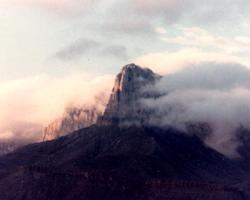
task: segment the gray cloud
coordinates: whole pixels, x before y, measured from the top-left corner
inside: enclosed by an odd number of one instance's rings
[[[249,104],[250,100],[250,70],[240,65],[234,64],[215,64],[211,63],[198,66],[190,67],[174,74],[165,76],[162,80],[153,87],[147,89],[158,90],[167,94],[158,99],[142,99],[142,105],[146,108],[154,111],[150,121],[151,124],[164,127],[167,126],[173,126],[182,130],[187,131],[186,127],[187,123],[209,123],[213,132],[203,140],[207,145],[230,157],[235,157],[239,156],[236,149],[240,146],[240,142],[237,138],[237,129],[242,126],[250,130],[250,108]]]
[[[112,18],[107,20],[101,27],[102,30],[108,32],[121,32],[130,34],[147,33],[153,33],[154,29],[153,23],[148,18],[144,17],[138,17],[136,14],[132,13],[128,13],[130,14],[123,12],[125,13],[120,13],[120,16],[112,17]]]
[[[128,54],[127,49],[125,46],[113,44],[110,44],[89,39],[80,39],[66,47],[60,50],[53,55],[52,58],[57,59],[64,61],[69,61],[78,59],[85,55],[97,56],[101,56],[100,55],[105,57],[110,56],[114,57],[118,59],[125,60],[129,58]]]
[[[167,75],[158,83],[157,88],[170,91],[172,90],[189,89],[213,89],[220,90],[218,89],[224,90],[236,87],[250,87],[250,70],[243,66],[242,65],[229,63],[230,64],[206,63],[202,63],[204,64],[197,65],[190,67],[185,68],[181,71],[176,73]]]
[[[160,36],[155,31],[156,27],[162,26],[168,30],[170,35],[172,31],[171,26],[175,32],[177,27],[171,25],[184,23],[186,27],[203,25],[207,26],[208,23],[214,24],[220,21],[227,23],[235,23],[240,24],[242,17],[247,18],[249,12],[238,12],[241,10],[249,10],[242,5],[249,5],[246,0],[237,1],[229,0],[215,1],[181,0],[159,0],[155,1],[149,0],[129,0],[125,1],[121,0],[113,1],[94,1],[94,4],[87,0],[76,4],[72,3],[74,7],[84,7],[85,4],[93,8],[91,14],[87,15],[83,20],[79,18],[73,19],[80,23],[84,22],[83,27],[84,32],[87,28],[90,33],[96,34],[102,42],[100,43],[108,43],[103,39],[115,41],[121,43],[126,47],[134,45],[132,44],[125,44],[121,37],[127,37],[132,36],[134,40],[144,40],[151,44],[155,41],[154,45],[149,49],[147,44],[144,44],[144,48],[145,52],[158,51],[154,48],[164,48],[182,46],[193,46],[191,43],[186,45],[178,43],[163,44],[160,40],[156,41],[156,37]],[[92,56],[97,55],[104,49],[116,44],[105,44],[101,48],[98,41],[85,41],[82,39],[75,42],[58,51],[54,56],[54,57],[65,61],[77,59],[87,54]],[[201,46],[198,40],[197,46],[203,48],[207,48],[207,46]],[[229,45],[223,45],[226,41],[221,41],[223,47],[227,48]],[[241,52],[245,43],[240,46]],[[134,56],[139,56],[135,54],[139,51],[135,51]],[[225,48],[221,49],[226,52]],[[207,37],[202,36],[203,39]],[[230,42],[231,37],[229,37]]]
[[[53,57],[62,60],[71,60],[76,59],[80,57],[86,53],[87,53],[100,47],[101,44],[99,42],[89,39],[81,39],[79,40],[78,40],[66,47],[62,49],[57,52],[56,53]]]
[[[156,23],[161,21],[168,25],[175,24],[179,22],[185,22],[194,25],[194,24],[203,25],[215,25],[220,22],[227,23],[235,23],[240,20],[249,16],[250,6],[249,6],[249,1],[245,0],[236,1],[232,0],[220,0],[222,1],[212,0],[208,1],[204,0],[159,0],[155,1],[151,0],[129,0],[125,2],[123,1],[118,1],[114,4],[113,8],[115,15],[113,15],[110,21],[114,21],[113,24],[116,24],[116,28],[124,29],[127,30],[131,27],[136,27],[137,30],[146,31],[152,30],[152,28]],[[134,23],[133,18],[135,21]]]
[[[127,60],[129,58],[126,47],[117,45],[117,46],[115,45],[113,46],[109,46],[104,48],[100,53],[101,55],[105,55],[115,57],[122,60]]]
[[[165,21],[169,23],[173,23],[180,19],[189,9],[191,9],[195,1],[193,0],[185,0],[187,1],[179,0],[172,1],[170,0],[160,0],[156,1],[148,0],[135,0],[130,3],[134,4],[134,8],[135,12],[137,12],[143,15],[150,16],[150,17],[155,16],[163,18],[164,20]]]
[[[224,18],[233,19],[232,16],[249,15],[250,4],[248,0],[219,0],[221,1],[213,0],[208,1],[206,0],[159,0],[155,1],[151,0],[118,0],[114,1],[102,0],[79,0],[75,1],[65,0],[26,0],[2,0],[3,4],[12,5],[23,5],[37,7],[55,13],[65,14],[68,16],[76,15],[81,16],[89,9],[91,12],[98,11],[99,7],[108,13],[114,13],[109,16],[117,17],[120,22],[121,16],[132,17],[137,16],[136,20],[143,16],[147,16],[147,19],[159,17],[165,20],[165,22],[172,23],[184,18],[189,18],[189,20],[199,20],[207,23],[219,21]],[[208,19],[210,21],[203,21]],[[196,18],[192,17],[196,16]]]

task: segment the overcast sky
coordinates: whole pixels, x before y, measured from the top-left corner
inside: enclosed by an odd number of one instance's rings
[[[250,51],[250,0],[244,0],[94,0],[0,0],[0,130],[0,138],[9,137],[19,127],[30,127],[29,124],[44,125],[61,114],[65,106],[76,99],[80,99],[83,103],[89,101],[91,95],[96,94],[103,88],[108,93],[114,77],[123,65],[132,62],[148,67],[161,74],[167,74],[175,72],[192,64],[198,65],[203,62],[236,63],[249,67],[250,63],[249,55]],[[89,87],[95,88],[95,93]]]
[[[250,2],[245,0],[154,0],[34,0],[0,0],[0,7],[0,81],[14,79],[18,79],[33,75],[44,73],[59,76],[73,71],[82,71],[95,74],[116,73],[122,65],[134,61],[140,64],[151,66],[162,72],[168,72],[174,70],[184,63],[205,60],[234,61],[243,63],[247,65],[249,61],[248,55],[250,50]],[[171,59],[159,59],[162,57],[171,57]]]

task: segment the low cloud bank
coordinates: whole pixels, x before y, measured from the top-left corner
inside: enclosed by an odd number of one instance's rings
[[[241,65],[235,64],[225,64],[207,63],[188,67],[178,72],[164,76],[153,88],[148,88],[148,90],[153,90],[165,95],[157,99],[143,99],[142,103],[146,108],[154,111],[150,119],[150,124],[163,127],[168,126],[173,126],[179,129],[186,131],[186,123],[204,122],[209,123],[213,131],[205,139],[205,144],[230,157],[235,157],[239,156],[236,149],[240,146],[240,142],[237,138],[237,132],[238,128],[243,127],[250,129],[250,70]]]
[[[246,66],[250,66],[250,62],[249,58],[239,56],[216,52],[207,52],[197,48],[185,48],[179,51],[169,52],[164,52],[152,53],[136,58],[133,62],[138,64],[141,66],[148,67],[152,69],[156,72],[162,74],[170,74],[175,73],[184,69],[188,66],[201,65],[205,63],[212,63],[210,62],[222,63],[226,65],[229,63],[239,63]]]
[[[102,101],[107,101],[113,82],[113,75],[106,75],[94,77],[90,75],[82,73],[75,73],[66,76],[66,77],[57,78],[47,75],[39,75],[20,80],[7,81],[0,83],[0,141],[10,140],[31,141],[38,141],[42,139],[42,130],[45,125],[62,115],[66,107],[75,106],[83,106],[93,104],[98,96],[102,95]],[[102,108],[104,104],[100,104]]]

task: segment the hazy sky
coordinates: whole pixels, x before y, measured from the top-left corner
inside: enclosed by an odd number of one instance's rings
[[[83,104],[90,101],[93,96],[102,90],[109,93],[115,75],[123,65],[132,62],[151,68],[159,73],[165,74],[175,72],[191,64],[199,64],[204,62],[233,63],[243,64],[247,68],[250,64],[250,0],[245,0],[96,0],[0,0],[0,117],[0,138],[7,138],[13,135],[17,135],[16,131],[22,135],[35,131],[31,127],[43,126],[61,114],[67,103],[81,100]]]
[[[244,63],[249,63],[248,54],[250,50],[250,2],[245,0],[155,0],[36,0],[0,0],[0,80],[18,79],[33,75],[44,73],[59,76],[70,72],[81,71],[97,74],[110,73],[116,73],[122,65],[134,61],[147,65],[154,65],[153,68],[161,68],[161,71],[170,71],[183,63],[204,60],[231,60]],[[170,61],[163,61],[160,57],[168,57],[172,53]]]

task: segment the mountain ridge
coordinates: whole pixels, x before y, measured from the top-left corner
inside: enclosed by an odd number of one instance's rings
[[[239,160],[229,158],[204,144],[201,137],[194,134],[187,134],[172,127],[161,128],[147,125],[147,119],[148,113],[142,112],[139,100],[143,98],[152,97],[144,89],[154,84],[161,77],[154,74],[151,70],[143,69],[133,64],[124,67],[118,75],[106,109],[102,117],[97,119],[97,123],[65,135],[54,140],[28,145],[0,158],[0,199],[9,200],[48,200],[72,200],[76,199],[83,200],[96,200],[100,199],[119,200],[142,200],[152,199],[167,200],[171,199],[184,200],[188,199],[193,200],[197,199],[212,200],[244,200],[250,198],[248,183],[250,175],[250,162],[243,162]],[[248,149],[243,152],[247,155]],[[182,185],[186,185],[184,191]],[[190,131],[194,131],[193,126]],[[248,138],[245,139],[247,145]]]

